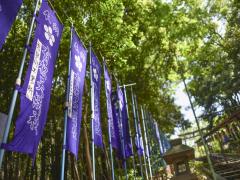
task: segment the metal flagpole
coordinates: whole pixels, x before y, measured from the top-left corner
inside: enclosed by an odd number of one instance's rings
[[[130,137],[130,141],[132,149],[133,152],[133,150],[132,135],[130,126],[129,117],[128,103],[127,98],[126,85],[123,85],[124,91],[124,95],[126,103],[127,115],[128,121],[126,122],[128,122]],[[136,176],[135,158],[134,156],[134,152],[132,158],[133,162],[134,174],[134,180]]]
[[[145,111],[144,111],[142,106],[141,105],[141,110],[143,125],[144,134],[145,138],[146,150],[146,155],[148,162],[150,177],[152,180],[152,173],[151,164],[149,150],[148,146],[148,142],[147,138],[148,139],[146,131],[145,119],[146,117]]]
[[[121,108],[120,104],[120,100],[118,98],[118,103],[119,107],[118,110],[119,108],[119,120],[121,132],[121,142],[123,157],[124,163],[124,167],[126,180],[128,179],[127,169],[127,165],[125,151],[124,137],[123,132],[123,124],[121,111],[120,106]]]
[[[25,63],[28,50],[28,46],[29,46],[32,33],[36,17],[36,14],[38,9],[38,5],[40,1],[41,0],[37,0],[35,7],[34,13],[33,16],[31,23],[30,29],[28,35],[25,48],[24,51],[23,56],[20,67],[17,79],[15,84],[19,86],[21,85],[21,80],[23,72],[24,65]],[[6,143],[7,141],[10,128],[10,127],[12,120],[13,115],[15,108],[17,98],[18,94],[18,90],[16,88],[13,93],[13,94],[10,107],[9,110],[7,120],[7,124],[6,124],[4,133],[2,143]],[[5,150],[4,149],[0,149],[0,168],[1,170],[3,159],[4,154]]]
[[[93,176],[93,180],[97,179],[96,178],[95,171],[95,153],[94,136],[94,122],[93,124],[94,118],[94,87],[92,79],[93,74],[92,69],[92,59],[91,54],[92,50],[91,45],[91,41],[89,44],[89,50],[90,66],[90,79],[91,83],[90,81],[91,87],[91,108],[92,112],[91,119],[92,137],[92,160]]]
[[[203,132],[201,130],[199,122],[195,112],[195,110],[193,106],[193,103],[192,103],[190,95],[185,81],[184,75],[181,72],[181,75],[184,85],[186,91],[191,107],[193,113],[197,126],[199,133],[201,137],[201,140],[203,144],[204,148],[207,158],[210,170],[214,180],[216,180],[216,176],[213,166],[211,159],[210,160],[209,150],[206,144],[205,140],[203,136]]]
[[[72,41],[73,25],[72,23],[71,28],[71,37],[70,41],[69,56],[68,74],[67,80],[66,97],[65,107],[64,114],[64,133],[63,142],[62,153],[61,170],[61,180],[64,180],[65,168],[65,163],[66,149],[66,145],[67,129],[67,120],[68,114],[69,98],[69,94],[70,82],[70,78],[71,68],[70,70],[71,62],[71,55]]]
[[[135,103],[136,111],[138,128],[138,134],[140,138],[139,139],[139,144],[141,144],[141,138],[143,137],[140,137],[141,133],[140,118],[139,117],[138,106],[137,102],[136,95],[134,95]],[[148,174],[147,168],[146,165],[146,157],[144,145],[143,144],[143,149],[144,153],[143,151],[144,164],[145,168],[146,178],[149,179]]]
[[[110,119],[108,116],[108,127],[109,141],[110,151],[111,165],[112,179],[113,180],[115,180],[114,168],[113,153],[112,147],[111,134],[111,132]],[[105,66],[106,65],[102,66],[104,67],[104,73],[106,71]],[[106,93],[106,98],[107,96],[107,89],[105,89]],[[105,62],[103,58],[103,60],[105,64]],[[107,102],[108,104],[108,101]],[[111,104],[110,105],[111,107]]]
[[[135,131],[137,136],[139,136],[138,127],[137,128],[138,124],[137,123],[136,110],[134,96],[132,87],[131,85],[131,90],[132,104],[133,113],[134,119]],[[141,157],[138,153],[138,156],[140,164],[141,175],[143,178],[143,173],[142,162]]]
[[[148,121],[149,119],[148,124],[147,126],[146,121],[145,123],[146,127],[149,126],[149,122],[153,121],[152,120],[152,117],[150,117],[150,113],[148,113]],[[148,141],[148,149],[152,148],[151,147],[151,142]],[[146,134],[148,138],[149,133],[147,127],[146,129]],[[145,111],[145,115],[146,117],[146,113]],[[148,127],[148,128],[149,128],[150,127]]]

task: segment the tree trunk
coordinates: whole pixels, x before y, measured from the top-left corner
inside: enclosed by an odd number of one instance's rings
[[[7,179],[8,177],[8,172],[7,174],[8,170],[8,167],[7,169],[8,163],[8,153],[5,153],[5,157],[3,157],[4,169],[4,173],[3,171],[4,175],[4,179]]]
[[[55,130],[54,131],[52,134],[51,139],[51,144],[52,142],[51,149],[51,170],[52,174],[51,175],[52,179],[60,179],[61,168],[61,164],[62,144],[63,146],[62,141],[63,136],[60,135],[64,132],[63,131],[58,129],[56,125],[58,122],[58,120],[56,116],[53,116],[51,124],[51,129]],[[65,167],[65,174],[67,174],[67,165]],[[67,153],[66,151],[66,156],[65,161],[67,158]],[[63,118],[59,119],[63,122]],[[57,113],[56,111],[55,113]],[[67,163],[67,161],[65,162]]]
[[[87,129],[85,124],[83,124],[84,141],[85,145],[86,159],[87,163],[86,161],[87,165],[87,172],[89,179],[90,179],[94,178],[92,176],[92,167],[91,158],[89,144],[88,138]]]
[[[85,148],[86,156],[87,171],[88,177],[89,179],[93,179],[92,171],[92,167],[90,151],[89,144],[87,129],[86,124],[88,116],[88,109],[87,98],[85,98],[84,111],[84,116],[82,124],[83,128],[83,132]],[[87,94],[88,90],[86,80],[85,82],[85,86],[84,84],[85,90],[85,94]],[[86,97],[88,97],[87,95]]]
[[[78,157],[80,157],[79,161],[82,162],[78,164],[80,164],[81,176],[81,180],[86,180],[86,175],[87,177],[86,170],[87,169],[86,166],[87,168],[85,161],[85,156],[86,158],[85,154],[85,150],[84,152],[85,146],[85,144],[84,143],[80,143],[82,144],[82,150],[79,152],[81,152],[81,156]],[[83,134],[82,136],[83,132],[82,131],[81,136],[82,138],[81,142],[83,142]]]
[[[30,162],[30,158],[29,157],[26,163],[26,167],[25,170],[24,179],[27,179],[29,172],[30,164],[29,166]]]
[[[46,160],[45,143],[44,145],[45,141],[43,137],[42,141],[41,154],[41,173],[40,178],[41,180],[45,180],[45,174]]]
[[[103,161],[106,167],[105,171],[104,172],[105,176],[107,176],[107,179],[110,180],[112,179],[111,174],[111,167],[109,157],[108,155],[106,146],[104,145],[102,157],[102,163]]]
[[[35,169],[34,167],[35,170],[35,174],[34,172],[35,176],[35,180],[38,180],[38,165],[39,164],[35,163]]]
[[[9,176],[8,174],[8,179],[12,179],[13,178],[12,174],[13,176],[13,159],[14,161],[13,153],[11,152],[8,153],[9,157],[9,161],[8,172]]]
[[[34,176],[34,167],[31,167],[31,169],[30,180],[33,180]]]
[[[74,157],[72,155],[71,157],[71,161],[73,162],[72,166],[74,166],[71,168],[74,168],[74,172],[75,174],[76,180],[80,180],[80,176],[79,175],[76,161]]]
[[[17,179],[18,179],[18,176],[19,172],[18,174],[20,167],[19,169],[19,165],[20,161],[19,163],[20,159],[20,155],[18,153],[16,156],[17,161],[16,159],[16,164],[15,168],[14,172],[15,170],[14,174],[14,178]]]
[[[74,161],[74,159],[73,159],[71,154],[69,154],[70,164],[71,162],[70,166],[71,174],[71,179],[75,179],[74,180],[76,179],[75,176]]]

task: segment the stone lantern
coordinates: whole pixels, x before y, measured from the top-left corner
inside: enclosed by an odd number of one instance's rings
[[[198,179],[196,175],[191,173],[189,165],[189,161],[195,158],[194,151],[194,149],[186,145],[182,144],[182,139],[178,138],[180,139],[175,139],[170,141],[171,147],[163,156],[163,157],[167,164],[175,166],[174,167],[174,176],[170,179],[173,180],[196,180]]]

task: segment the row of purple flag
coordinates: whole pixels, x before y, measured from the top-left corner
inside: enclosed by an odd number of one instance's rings
[[[34,39],[30,48],[30,59],[28,67],[23,86],[21,87],[17,87],[20,94],[20,112],[17,118],[15,131],[13,140],[7,144],[2,144],[2,147],[7,150],[25,153],[29,154],[34,160],[37,150],[44,128],[46,122],[50,99],[54,69],[55,64],[61,37],[63,29],[63,25],[59,21],[54,12],[49,6],[47,1],[43,0],[37,19],[37,25],[35,31]],[[2,7],[12,7],[15,2],[9,1],[1,1]],[[11,8],[16,10],[18,8]],[[7,11],[11,9],[6,9]]]
[[[0,36],[0,49],[1,49],[9,32],[12,25],[15,19],[22,4],[22,0],[0,0]]]
[[[36,20],[36,27],[33,41],[30,50],[30,59],[23,86],[16,87],[21,95],[20,104],[20,112],[17,118],[14,136],[11,142],[0,145],[4,149],[28,154],[35,159],[39,143],[42,136],[48,113],[54,70],[59,46],[63,29],[63,26],[57,17],[54,10],[50,7],[47,0],[43,0]],[[81,41],[76,31],[72,27],[72,34],[70,56],[70,72],[68,88],[67,125],[66,147],[63,147],[72,153],[77,159],[82,115],[82,101],[87,61],[88,52]],[[115,92],[112,87],[112,81],[111,76],[104,61],[104,73],[105,87],[107,106],[108,124],[110,131],[111,145],[117,151],[118,157],[122,159],[128,158],[133,155],[133,149],[130,135],[126,99],[124,89],[121,89],[118,84]],[[94,144],[98,147],[103,148],[103,143],[101,123],[100,99],[102,68],[96,55],[90,50],[91,61],[90,65],[92,93],[94,97],[92,103],[93,114],[92,121],[93,119]],[[0,0],[0,27],[4,27],[0,29],[0,50],[5,40],[7,35],[15,19],[22,2],[21,0]],[[140,156],[144,155],[144,146],[141,132],[140,121],[136,125],[136,138],[135,140],[137,151]],[[168,142],[165,136],[161,134],[156,127],[156,136],[167,149]],[[122,147],[125,148],[123,152]]]
[[[1,145],[3,149],[29,154],[34,160],[37,150],[44,128],[46,122],[49,105],[55,64],[62,33],[63,26],[46,0],[43,0],[36,20],[37,25],[35,31],[34,39],[30,48],[30,59],[23,86],[16,87],[21,95],[20,104],[20,112],[17,118],[14,136],[11,142]],[[86,71],[87,57],[87,51],[74,29],[72,29],[71,49],[70,60],[70,79],[68,96],[67,129],[66,149],[73,153],[77,159],[80,132],[82,115],[82,100],[84,83]],[[105,82],[105,86],[107,102],[108,124],[111,128],[111,140],[113,148],[117,150],[120,158],[124,155],[121,149],[121,140],[120,135],[123,130],[125,149],[125,156],[129,157],[133,155],[129,131],[126,102],[123,90],[118,87],[115,93],[112,90],[112,83],[109,71],[104,62],[105,70],[104,74]],[[99,147],[103,147],[100,113],[101,68],[101,66],[95,54],[91,52],[91,80],[93,88],[94,100],[92,103],[93,109],[94,144]],[[20,7],[23,2],[19,0],[0,0],[0,26],[4,28],[0,28],[0,48],[1,48]]]

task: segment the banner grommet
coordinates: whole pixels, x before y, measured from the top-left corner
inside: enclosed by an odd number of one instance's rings
[[[21,84],[21,79],[19,78],[17,78],[15,84],[18,86],[22,85]]]
[[[66,101],[65,104],[65,108],[68,108],[69,106],[69,102]]]

